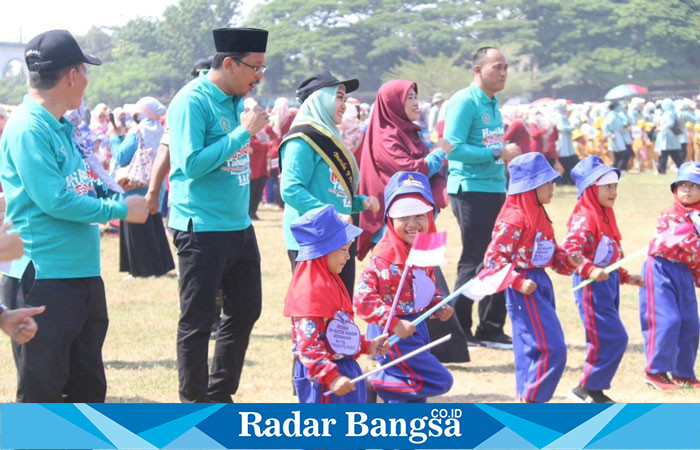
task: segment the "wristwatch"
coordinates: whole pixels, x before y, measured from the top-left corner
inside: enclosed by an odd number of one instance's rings
[[[494,158],[496,160],[500,158],[502,152],[502,148],[494,148],[491,150]]]
[[[0,303],[0,315],[1,315],[6,311],[8,310],[7,306],[5,306],[1,301]]]

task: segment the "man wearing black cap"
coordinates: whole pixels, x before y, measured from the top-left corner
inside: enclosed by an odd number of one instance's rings
[[[177,349],[180,400],[184,402],[230,402],[237,389],[251,330],[261,311],[260,257],[254,230],[248,213],[250,172],[249,161],[249,140],[268,123],[267,115],[261,110],[243,111],[243,98],[264,78],[267,31],[247,28],[222,28],[213,31],[216,50],[210,71],[204,71],[179,91],[171,103],[168,113],[168,122],[171,132],[170,218],[169,225],[174,231],[174,243],[178,250],[180,277],[180,301],[181,313],[178,326]],[[207,362],[210,331],[215,317],[215,297],[220,287],[224,293],[224,313],[221,320],[210,375]]]
[[[21,402],[104,402],[106,393],[106,382],[101,352],[108,324],[104,285],[100,275],[100,237],[97,223],[119,218],[136,223],[144,223],[148,215],[145,198],[133,195],[124,202],[98,198],[80,153],[72,140],[73,126],[62,116],[67,110],[79,108],[87,83],[86,64],[100,65],[99,59],[83,53],[69,31],[53,30],[35,37],[26,45],[25,58],[29,70],[30,86],[28,94],[8,123],[0,143],[0,178],[8,200],[6,220],[13,223],[25,246],[25,256],[13,261],[1,285],[4,302],[11,308],[46,306],[44,314],[35,317],[40,330],[33,340],[23,345],[12,344],[18,373],[17,400]]]

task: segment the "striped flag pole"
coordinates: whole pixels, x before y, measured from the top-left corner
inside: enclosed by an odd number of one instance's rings
[[[402,276],[391,307],[388,318],[383,331],[383,334],[388,334],[391,321],[394,315],[395,309],[404,286],[405,280],[407,276],[409,265],[410,264],[406,263]]]

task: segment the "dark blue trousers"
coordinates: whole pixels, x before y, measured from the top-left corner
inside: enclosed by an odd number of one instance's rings
[[[698,307],[693,276],[685,264],[672,262],[664,258],[656,257],[646,259],[642,268],[645,284],[639,291],[641,328],[644,339],[646,360],[647,360],[646,372],[654,374],[669,372],[676,377],[695,378],[694,368],[700,337],[700,325],[698,315]]]
[[[329,385],[314,381],[308,378],[308,372],[306,368],[299,360],[295,358],[293,372],[293,383],[300,403],[366,403],[366,390],[363,382],[358,383],[356,390],[342,396],[337,396],[333,394],[326,396],[322,394],[330,389]],[[358,363],[351,357],[347,357],[335,361],[339,370],[340,374],[352,379],[361,375],[362,371]]]
[[[551,281],[544,269],[521,270],[522,277],[534,281],[538,287],[532,295],[524,295],[512,288],[506,289],[506,307],[512,322],[513,332],[513,346],[515,361],[516,393],[518,400],[529,402],[546,402],[551,399],[565,368],[567,351],[562,328],[556,314],[554,293]]]
[[[379,396],[386,402],[406,402],[421,403],[426,402],[427,398],[444,394],[452,388],[453,378],[451,374],[428,349],[403,362],[378,373],[370,377],[370,383]],[[380,364],[384,365],[431,342],[426,324],[423,322],[416,327],[416,331],[413,335],[399,341],[390,348],[386,356],[379,358]],[[379,335],[382,331],[378,325],[368,325],[367,337],[371,339]],[[419,314],[412,314],[400,317],[409,321],[414,320]]]
[[[613,378],[624,354],[628,341],[628,336],[619,316],[619,276],[617,272],[612,272],[608,280],[601,282],[594,282],[579,290],[574,293],[580,316],[586,332],[587,354],[584,364],[584,372],[580,382],[583,387],[595,391],[609,389]],[[577,285],[584,279],[577,274],[573,274],[573,286]]]

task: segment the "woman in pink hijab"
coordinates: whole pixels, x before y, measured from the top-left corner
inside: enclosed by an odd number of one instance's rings
[[[445,156],[451,149],[451,145],[446,141],[441,139],[434,150],[430,151],[420,137],[421,127],[415,123],[419,117],[419,106],[416,83],[405,80],[392,80],[382,85],[378,91],[376,100],[362,146],[360,162],[360,179],[359,194],[377,197],[380,202],[380,208],[378,212],[364,211],[360,214],[359,226],[364,230],[358,241],[358,257],[361,261],[373,246],[382,237],[384,222],[384,190],[391,176],[398,171],[410,171],[423,173],[430,178],[432,191],[438,210],[447,205],[445,192],[446,180],[440,172]]]

